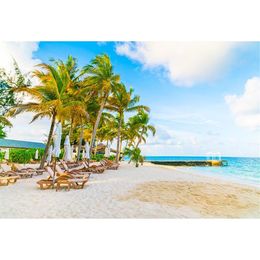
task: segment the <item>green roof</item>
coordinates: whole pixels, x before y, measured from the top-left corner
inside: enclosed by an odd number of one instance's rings
[[[16,140],[6,139],[0,139],[0,148],[24,148],[22,149],[30,148],[34,148],[38,149],[41,148],[45,148],[45,144],[37,142],[32,142]]]

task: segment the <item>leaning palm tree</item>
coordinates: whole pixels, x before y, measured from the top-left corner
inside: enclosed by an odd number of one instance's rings
[[[121,132],[122,126],[124,122],[124,116],[125,112],[130,112],[137,111],[142,109],[146,111],[150,111],[149,107],[141,105],[137,105],[140,99],[140,97],[136,95],[132,97],[134,91],[131,87],[129,91],[128,91],[123,83],[119,83],[117,88],[113,95],[108,98],[108,104],[105,108],[111,111],[114,111],[118,113],[118,118],[119,122],[118,123],[117,140],[116,161],[117,162],[119,161],[121,146]]]
[[[101,117],[103,111],[108,98],[112,91],[113,93],[117,87],[117,83],[119,83],[120,79],[119,75],[114,74],[112,65],[110,59],[108,55],[104,54],[105,55],[98,55],[92,60],[90,65],[88,65],[83,68],[83,72],[87,75],[83,83],[85,87],[84,91],[81,93],[92,93],[90,94],[98,99],[99,106],[92,134],[90,147],[93,147],[94,142]]]
[[[153,134],[151,135],[155,135],[156,131],[156,130],[153,126],[149,124],[149,115],[144,110],[140,110],[136,115],[130,118],[129,119],[129,125],[135,134],[137,138],[137,142],[135,146],[135,148],[139,148],[138,147],[142,141],[142,140],[145,141],[145,137],[149,136],[148,135],[148,131],[149,131]]]
[[[70,86],[71,80],[69,74],[64,67],[57,66],[53,66],[48,64],[39,64],[38,67],[42,70],[35,70],[32,75],[39,80],[40,84],[31,88],[25,87],[20,87],[14,90],[17,92],[27,93],[31,96],[33,101],[24,104],[20,104],[12,108],[9,113],[12,117],[23,112],[31,112],[35,113],[35,114],[31,122],[44,117],[49,117],[51,120],[51,124],[45,149],[44,154],[41,161],[40,168],[43,168],[51,142],[52,137],[55,123],[56,119],[61,119],[63,113],[62,112],[65,98],[66,100],[66,89]]]

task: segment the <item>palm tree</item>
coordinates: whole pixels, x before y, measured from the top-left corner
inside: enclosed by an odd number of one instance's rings
[[[33,98],[34,102],[29,102],[25,104],[20,104],[12,108],[9,114],[13,116],[23,112],[34,112],[35,114],[31,122],[44,117],[49,117],[51,120],[51,124],[45,149],[44,154],[41,161],[40,168],[43,168],[51,142],[52,137],[55,123],[57,119],[62,120],[64,115],[63,110],[64,101],[66,100],[67,96],[66,90],[71,86],[71,81],[70,75],[66,69],[66,67],[61,64],[54,63],[54,65],[44,64],[44,63],[37,66],[42,70],[35,70],[32,75],[39,80],[40,84],[31,88],[25,87],[20,87],[14,90],[17,92],[21,92],[29,94]]]
[[[105,106],[106,109],[117,112],[119,121],[118,123],[117,140],[116,162],[120,161],[119,160],[121,147],[121,133],[122,125],[124,122],[124,116],[125,112],[130,112],[137,111],[142,109],[146,111],[150,111],[149,107],[141,105],[135,105],[139,102],[140,98],[138,95],[132,96],[134,91],[131,87],[129,91],[128,91],[123,83],[119,83],[117,88],[113,95],[108,98],[108,105]]]
[[[1,116],[0,114],[0,125],[5,126],[12,127],[12,123],[4,116]]]
[[[134,162],[136,167],[138,167],[140,162],[142,164],[144,160],[144,158],[141,154],[141,152],[140,148],[134,148],[132,149],[126,148],[124,154],[128,156],[129,158],[129,163]]]
[[[145,143],[145,137],[149,136],[148,135],[148,131],[150,131],[154,137],[156,130],[153,125],[149,125],[149,115],[144,110],[140,110],[136,115],[130,118],[129,119],[129,125],[132,130],[135,134],[136,137],[138,138],[135,148],[139,148],[138,147],[142,141],[142,139]]]
[[[90,65],[88,65],[83,68],[83,72],[88,74],[83,83],[85,87],[84,91],[81,93],[91,93],[92,96],[97,97],[98,102],[99,106],[92,134],[90,147],[93,147],[94,142],[101,117],[103,111],[108,98],[112,91],[114,92],[120,79],[119,75],[114,74],[112,65],[110,59],[108,55],[104,54],[105,55],[98,55],[92,60]]]

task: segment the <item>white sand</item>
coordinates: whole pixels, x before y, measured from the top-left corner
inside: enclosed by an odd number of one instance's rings
[[[181,172],[173,168],[165,168],[147,164],[143,167],[135,168],[134,166],[123,163],[118,171],[112,170],[108,170],[103,174],[92,174],[87,186],[82,190],[61,191],[49,190],[39,190],[36,184],[38,180],[43,178],[44,176],[33,177],[32,179],[19,180],[17,184],[0,187],[0,218],[192,218],[205,217],[198,211],[194,210],[194,207],[180,206],[176,207],[169,205],[159,203],[147,202],[137,199],[129,199],[125,200],[120,198],[125,196],[139,185],[148,182],[166,181],[170,182],[217,183],[221,189],[222,181],[215,178],[207,177],[190,173]],[[260,209],[249,214],[246,217],[260,217]]]

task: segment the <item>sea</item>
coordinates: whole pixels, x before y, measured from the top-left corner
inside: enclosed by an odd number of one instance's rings
[[[217,177],[228,178],[228,179],[247,184],[251,184],[255,186],[260,186],[260,158],[238,157],[222,157],[221,159],[227,161],[228,165],[220,167],[201,167],[199,166],[185,167],[185,171],[189,171],[195,173],[200,173]],[[197,157],[193,156],[145,156],[145,161],[190,161],[206,160],[209,158],[201,156]]]

